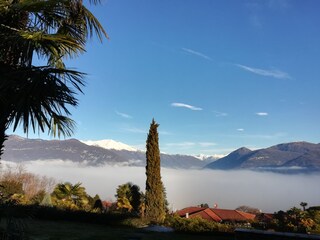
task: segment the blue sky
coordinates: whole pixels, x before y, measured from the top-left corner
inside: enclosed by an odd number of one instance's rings
[[[279,143],[295,141],[307,141],[318,143],[320,134],[320,78],[320,22],[320,1],[250,0],[237,1],[225,0],[161,0],[106,0],[99,6],[90,8],[106,29],[111,38],[101,44],[95,38],[88,43],[86,53],[78,58],[67,62],[69,67],[88,73],[85,95],[79,95],[80,105],[71,111],[78,125],[74,137],[83,140],[113,139],[143,149],[152,117],[159,123],[160,148],[162,152],[182,154],[226,154],[240,147],[245,146],[252,149],[267,147]],[[49,138],[46,133],[38,135],[29,134],[29,137]],[[24,136],[19,129],[16,134]]]

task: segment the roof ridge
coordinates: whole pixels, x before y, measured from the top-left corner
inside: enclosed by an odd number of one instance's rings
[[[207,208],[203,211],[210,216],[210,217],[214,219],[218,218],[219,221],[222,221],[222,218],[214,212],[213,212],[211,208]]]
[[[248,218],[252,219],[256,217],[256,214],[249,213],[237,210],[235,210],[238,214],[239,212],[239,214],[247,219]]]

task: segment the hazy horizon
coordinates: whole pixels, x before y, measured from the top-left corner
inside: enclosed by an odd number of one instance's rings
[[[320,205],[320,190],[318,186],[320,179],[320,173],[308,174],[301,174],[289,175],[267,172],[257,172],[245,170],[228,171],[216,170],[186,170],[162,168],[161,171],[163,181],[166,188],[169,207],[174,210],[206,203],[211,207],[216,203],[219,208],[234,209],[242,205],[246,205],[258,208],[265,212],[273,212],[281,210],[286,210],[294,206],[299,207],[300,202],[307,202],[309,206]],[[118,185],[130,182],[138,185],[143,192],[145,185],[145,167],[115,167],[107,165],[103,167],[94,167],[82,166],[71,162],[67,162],[60,160],[53,160],[51,161],[34,161],[23,164],[27,171],[37,174],[55,178],[59,182],[63,182],[68,181],[72,183],[82,182],[82,184],[90,195],[99,194],[103,200],[111,200],[115,201],[115,195]],[[3,162],[2,166],[6,166],[9,162]]]

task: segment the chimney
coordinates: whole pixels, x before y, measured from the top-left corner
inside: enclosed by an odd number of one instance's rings
[[[189,218],[189,213],[187,212],[186,214],[186,218]]]

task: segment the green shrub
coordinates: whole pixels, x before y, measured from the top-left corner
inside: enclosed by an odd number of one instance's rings
[[[165,225],[171,227],[177,231],[182,232],[198,233],[205,232],[232,232],[234,231],[234,227],[232,225],[224,224],[206,220],[201,218],[202,217],[188,218],[182,218],[177,215],[172,215],[174,216],[167,216],[165,223]]]
[[[304,211],[295,207],[294,207],[284,212],[285,211],[280,211],[276,213],[275,214],[272,223],[271,221],[272,228],[276,230],[276,231],[295,232],[302,233],[306,233],[317,229],[317,216],[316,212],[309,211]]]
[[[121,223],[121,225],[137,228],[140,228],[145,226],[151,223],[150,222],[150,221],[145,218],[132,217],[134,218],[130,218],[124,219]]]

